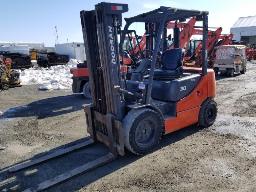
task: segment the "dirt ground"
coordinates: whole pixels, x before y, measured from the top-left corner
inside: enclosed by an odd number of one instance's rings
[[[152,153],[142,157],[137,157],[130,154],[120,158],[109,164],[87,173],[77,176],[47,191],[166,191],[243,191],[256,191],[256,89],[256,64],[249,64],[247,74],[231,78],[222,78],[217,81],[217,95],[216,99],[219,111],[216,123],[212,127],[201,130],[194,126],[182,130],[164,137],[159,149]],[[52,91],[48,92],[38,91],[36,86],[25,86],[0,93],[0,109],[3,113],[0,123],[0,170],[0,191],[21,191],[42,181],[74,168],[105,153],[106,149],[100,144],[86,150],[79,151],[34,167],[28,170],[12,174],[6,173],[5,168],[21,161],[40,155],[45,151],[54,150],[58,147],[81,139],[86,136],[85,120],[82,105],[89,102],[78,95],[74,95],[69,91]]]

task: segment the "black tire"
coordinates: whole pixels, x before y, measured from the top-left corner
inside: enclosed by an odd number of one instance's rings
[[[46,68],[50,66],[48,61],[46,60],[39,60],[38,62],[38,66],[41,67]]]
[[[225,71],[221,71],[220,74],[222,76],[227,76],[228,74],[227,73],[229,72]]]
[[[225,76],[230,77],[230,69],[226,69],[226,71]]]
[[[245,74],[247,69],[246,70],[246,66],[244,66],[241,72],[241,74]]]
[[[2,90],[8,90],[9,89],[9,85],[7,83],[3,83],[1,86]]]
[[[13,69],[18,69],[25,68],[27,64],[27,61],[23,58],[15,58],[13,61]]]
[[[219,68],[217,67],[214,68],[215,76],[217,77],[219,72]]]
[[[163,124],[163,120],[160,114],[157,112],[151,109],[147,108],[141,108],[143,109],[132,110],[127,114],[123,121],[123,125],[125,134],[125,146],[128,150],[134,154],[138,155],[142,155],[148,153],[154,149],[158,144],[163,134],[163,130],[164,126]]]
[[[227,75],[230,77],[234,77],[234,70],[235,69],[231,68],[227,70]]]
[[[44,67],[47,68],[51,67],[52,66],[54,65],[52,64],[50,64],[49,61],[45,61]]]
[[[212,99],[207,99],[201,106],[201,108],[199,114],[199,126],[203,128],[206,128],[210,126],[215,122],[217,115],[217,106],[216,102]]]
[[[83,86],[83,96],[87,99],[91,99],[91,94],[89,82],[86,82]]]

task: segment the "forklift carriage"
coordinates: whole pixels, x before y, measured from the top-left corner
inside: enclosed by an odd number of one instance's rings
[[[155,10],[133,17],[124,19],[126,23],[122,31],[121,29],[122,21],[122,14],[128,11],[128,4],[99,3],[95,6],[95,10],[89,11],[81,11],[81,21],[84,38],[89,74],[92,99],[92,103],[84,108],[87,121],[87,130],[93,140],[103,143],[108,146],[111,152],[115,156],[125,154],[125,148],[134,154],[141,155],[150,152],[159,142],[163,134],[167,134],[194,124],[204,127],[208,127],[214,123],[217,113],[217,106],[213,99],[215,96],[215,78],[214,71],[207,68],[207,58],[206,43],[208,32],[208,12],[192,10],[186,10],[167,7],[161,7]],[[197,21],[202,21],[203,36],[202,43],[202,57],[203,63],[202,68],[189,68],[183,67],[183,56],[182,50],[179,46],[179,28],[174,28],[174,48],[170,49],[167,48],[167,23],[170,21],[182,21],[196,16]],[[129,26],[136,22],[140,22],[145,23],[146,39],[146,55],[137,61],[137,68],[132,71],[129,79],[120,69],[123,62],[119,59],[124,53],[122,46],[129,31]],[[120,36],[120,43],[117,42]]]

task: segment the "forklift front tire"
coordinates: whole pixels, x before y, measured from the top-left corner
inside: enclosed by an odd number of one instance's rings
[[[216,102],[212,99],[207,99],[201,106],[201,108],[199,114],[199,126],[203,128],[206,128],[210,126],[215,122],[217,115],[217,106]]]
[[[143,108],[141,109],[131,110],[126,116],[124,120],[123,119],[123,124],[125,136],[125,145],[128,150],[134,154],[138,155],[142,155],[148,153],[154,149],[158,144],[161,139],[163,132],[164,124],[163,126],[163,121],[161,115],[157,112],[151,109],[147,108]]]

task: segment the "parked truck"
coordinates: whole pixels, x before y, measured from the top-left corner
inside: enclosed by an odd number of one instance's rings
[[[218,74],[220,71],[220,74],[232,77],[236,74],[245,74],[246,72],[246,65],[247,61],[246,56],[246,46],[242,45],[225,45],[217,47],[216,53],[216,57],[214,65],[214,69],[216,74]]]

